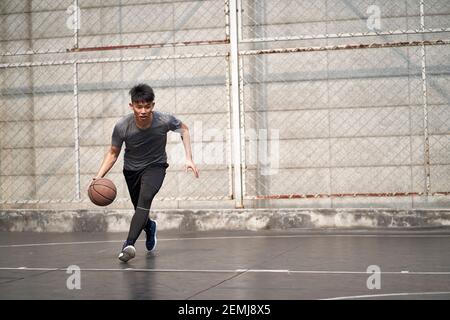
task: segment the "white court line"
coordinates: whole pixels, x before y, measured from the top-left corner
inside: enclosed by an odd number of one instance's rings
[[[336,300],[357,299],[372,298],[379,297],[387,297],[392,296],[390,297],[397,296],[409,296],[420,295],[418,296],[425,295],[437,295],[450,294],[450,292],[417,292],[415,293],[396,293],[382,294],[366,295],[352,296],[340,297],[321,299],[322,300]]]
[[[421,235],[423,234],[415,235],[388,235],[384,234],[370,235],[349,234],[325,235],[319,235],[285,235],[263,236],[233,236],[227,237],[228,236],[217,237],[203,237],[171,238],[158,238],[158,241],[174,241],[197,240],[219,240],[242,239],[260,239],[275,238],[273,239],[282,238],[316,238],[339,237],[375,238],[381,237],[386,238],[442,238],[442,237],[446,238],[450,237],[450,235]],[[91,241],[69,242],[36,243],[26,244],[22,244],[0,245],[0,248],[21,247],[44,246],[67,245],[92,244],[109,243],[123,243],[124,240],[105,240],[103,241]],[[144,240],[136,240],[139,242]]]
[[[190,273],[277,273],[310,274],[371,274],[364,271],[341,271],[319,270],[298,270],[276,269],[154,269],[132,268],[126,268],[122,269],[114,268],[80,268],[80,271],[119,272],[157,272],[162,273],[167,272]],[[33,271],[66,271],[66,268],[56,268],[12,267],[0,267],[0,270],[10,270]],[[407,275],[450,275],[450,272],[443,272],[417,271],[407,273]],[[405,273],[401,271],[393,271],[389,272],[379,272],[382,274],[405,275]]]
[[[24,247],[43,246],[67,245],[69,245],[88,244],[107,243],[119,243],[117,242],[123,243],[123,240],[110,240],[108,241],[95,241],[75,242],[64,242],[56,243],[58,242],[50,243],[41,243],[27,244],[7,245],[0,245],[0,248]],[[137,240],[140,241],[144,241],[142,240]]]
[[[169,273],[173,272],[184,273],[237,273],[246,271],[244,268],[240,271],[229,269],[228,270],[222,269],[213,270],[201,269],[152,269],[130,268],[119,269],[115,268],[80,268],[80,271],[108,272],[153,272],[158,273],[165,272]],[[0,271],[4,270],[13,271],[11,270],[30,271],[65,271],[68,269],[62,268],[53,268],[17,267],[0,267]]]
[[[260,273],[288,273],[291,271],[284,269],[279,270],[277,269],[236,269],[235,272],[239,272]]]
[[[29,271],[51,271],[66,270],[68,269],[54,268],[34,268],[22,267],[10,268],[6,267],[4,268],[0,268],[0,270],[12,270]]]

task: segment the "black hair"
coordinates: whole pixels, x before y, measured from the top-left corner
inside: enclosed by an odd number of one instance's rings
[[[153,90],[149,85],[141,83],[133,87],[129,92],[129,93],[131,97],[131,101],[132,103],[139,102],[153,102],[155,97]]]

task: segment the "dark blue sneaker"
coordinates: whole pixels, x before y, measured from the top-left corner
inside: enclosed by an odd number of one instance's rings
[[[134,246],[126,241],[125,241],[123,245],[122,250],[118,257],[121,261],[126,262],[135,257],[136,251]]]
[[[157,230],[157,225],[156,221],[152,220],[149,219],[144,229],[146,233],[146,247],[148,251],[153,251],[156,247],[157,240],[156,236]]]

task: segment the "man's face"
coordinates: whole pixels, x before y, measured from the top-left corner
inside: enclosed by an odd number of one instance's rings
[[[153,102],[148,102],[141,101],[137,102],[134,102],[129,104],[130,107],[133,111],[136,118],[143,121],[150,119],[151,114],[155,103]]]

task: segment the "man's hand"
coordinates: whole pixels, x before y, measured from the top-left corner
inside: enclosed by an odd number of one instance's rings
[[[185,172],[188,172],[188,169],[192,169],[193,172],[195,177],[198,178],[199,178],[199,171],[195,165],[192,160],[187,160],[185,166]]]

